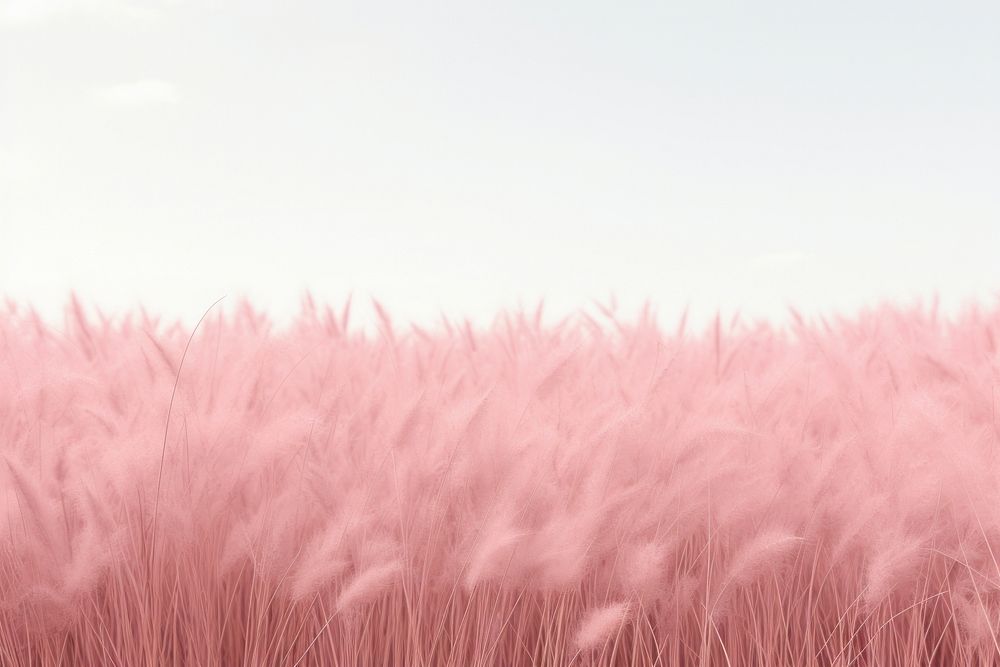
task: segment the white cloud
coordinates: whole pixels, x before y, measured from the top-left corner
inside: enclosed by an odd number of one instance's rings
[[[98,99],[108,104],[131,107],[162,105],[173,105],[178,103],[180,98],[177,88],[173,83],[157,79],[143,79],[137,81],[117,84],[98,89],[96,93]]]

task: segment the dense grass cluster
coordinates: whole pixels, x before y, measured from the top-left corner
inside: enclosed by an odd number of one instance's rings
[[[926,310],[877,309],[845,320],[802,322],[783,328],[721,320],[702,333],[663,330],[645,315],[625,324],[608,313],[543,326],[533,315],[502,316],[487,330],[445,323],[436,331],[394,327],[382,311],[377,333],[349,328],[347,313],[306,305],[295,324],[279,330],[248,307],[210,311],[195,332],[141,315],[110,321],[87,317],[74,301],[61,328],[13,306],[0,316],[0,652],[2,665],[841,665],[997,664],[1000,653],[1000,480],[998,402],[1000,311],[974,312],[945,320]]]

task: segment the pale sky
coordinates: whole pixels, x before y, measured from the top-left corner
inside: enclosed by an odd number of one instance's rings
[[[883,299],[906,300],[939,294],[946,304],[993,301],[1000,281],[1000,4],[901,0],[714,2],[340,2],[328,0],[0,0],[0,293],[56,315],[72,288],[87,302],[116,313],[138,303],[169,316],[196,319],[217,297],[245,295],[280,318],[294,311],[306,287],[322,300],[377,297],[399,318],[432,323],[440,312],[486,322],[497,310],[546,297],[552,310],[565,312],[613,294],[628,308],[649,298],[667,321],[689,304],[696,316],[739,309],[748,315],[781,318],[788,303],[811,313],[847,312]]]

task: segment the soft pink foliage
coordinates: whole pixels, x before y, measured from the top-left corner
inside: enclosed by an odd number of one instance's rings
[[[594,609],[587,613],[582,620],[573,641],[580,651],[584,651],[598,647],[607,642],[620,628],[626,617],[628,604],[620,602]]]
[[[971,311],[947,321],[926,310],[877,309],[852,318],[775,327],[721,319],[702,335],[661,330],[646,314],[632,322],[583,316],[545,327],[536,316],[502,316],[486,330],[445,322],[437,332],[401,326],[380,306],[376,334],[348,328],[348,311],[321,310],[309,300],[295,324],[280,330],[248,306],[210,312],[195,332],[139,314],[123,319],[90,318],[74,299],[64,326],[52,326],[13,305],[0,318],[0,665],[204,665],[771,664],[799,665],[990,664],[1000,661],[1000,462],[998,402],[1000,312]]]
[[[398,561],[391,562],[371,567],[363,572],[346,584],[337,601],[337,610],[342,612],[355,606],[371,600],[394,583],[399,577],[401,568]]]

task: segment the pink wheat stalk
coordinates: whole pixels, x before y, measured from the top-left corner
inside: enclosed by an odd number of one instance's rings
[[[445,320],[438,329],[407,328],[379,305],[373,334],[351,326],[348,309],[322,308],[307,298],[298,321],[280,328],[248,305],[210,310],[195,332],[142,312],[116,319],[91,317],[75,298],[61,327],[13,304],[0,314],[0,666],[282,665],[774,665],[1000,665],[1000,393],[1000,310],[971,311],[947,321],[927,310],[884,307],[853,316],[777,327],[718,318],[700,335],[683,326],[660,329],[649,311],[629,323],[607,309],[547,326],[538,313],[506,313],[485,329]]]
[[[574,636],[573,645],[580,651],[585,651],[599,647],[612,638],[625,621],[628,610],[628,604],[624,602],[618,602],[590,610],[582,620]]]

